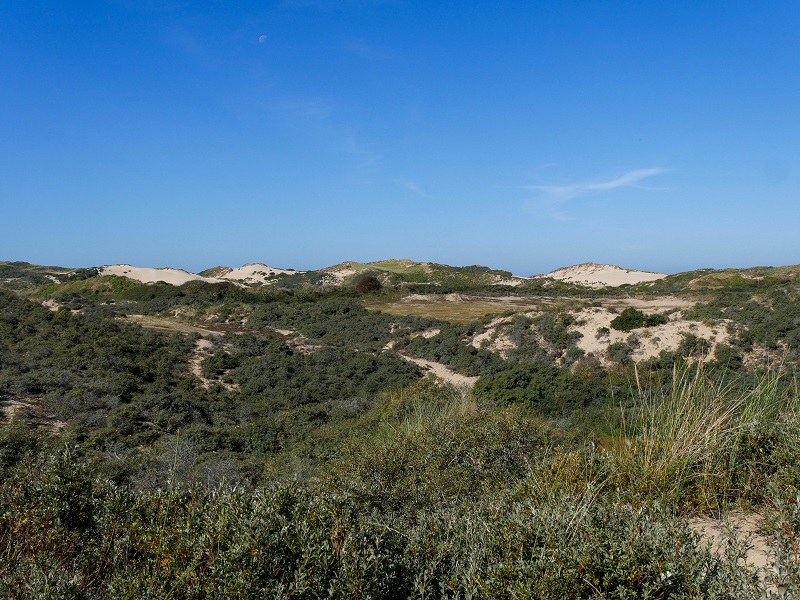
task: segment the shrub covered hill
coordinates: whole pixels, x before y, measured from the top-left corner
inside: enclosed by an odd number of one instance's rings
[[[800,570],[796,541],[800,528],[800,435],[797,370],[800,352],[800,267],[701,270],[625,283],[636,273],[605,265],[582,265],[529,279],[492,269],[389,260],[302,272],[256,264],[192,273],[121,266],[77,269],[0,262],[0,595],[7,597],[117,598],[121,597],[596,598],[800,598]],[[724,529],[726,522],[758,525],[718,538],[714,544],[698,522]],[[612,285],[597,284],[597,275],[617,277]]]

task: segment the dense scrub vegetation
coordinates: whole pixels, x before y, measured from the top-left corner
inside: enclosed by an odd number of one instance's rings
[[[140,462],[169,454],[178,434],[183,436],[182,461],[208,475],[255,479],[253,456],[263,459],[303,440],[314,428],[357,416],[370,408],[381,391],[398,389],[420,377],[416,367],[392,355],[355,349],[340,343],[306,354],[287,345],[276,335],[237,335],[218,340],[214,351],[200,363],[203,371],[216,385],[204,389],[188,370],[195,351],[195,338],[152,331],[110,317],[102,311],[85,310],[75,315],[65,308],[54,312],[0,289],[0,399],[33,401],[55,420],[66,422],[71,435],[100,452],[111,453],[120,459],[110,462],[126,478]],[[137,474],[155,484],[163,475],[163,468],[153,472]],[[223,374],[236,388],[222,386]],[[362,338],[372,342],[372,336],[359,328]]]
[[[14,262],[0,261],[0,284],[7,289],[23,290],[37,287],[55,282],[76,281],[88,279],[96,276],[98,271],[94,268],[67,269],[60,267],[53,267],[41,266],[19,261]]]
[[[195,404],[195,388],[183,373],[194,342],[181,335],[169,336],[111,319],[99,312],[87,311],[77,315],[65,308],[54,312],[0,289],[0,394],[13,398],[37,397],[54,415],[75,425],[78,435],[84,435],[115,420],[115,415],[124,413],[128,426],[147,437],[141,422],[148,421],[168,430],[175,428],[173,404]],[[148,414],[134,418],[137,406]]]
[[[718,345],[714,360],[700,367],[708,342],[688,333],[677,349],[633,366],[629,358],[634,339],[621,343],[610,366],[578,350],[573,315],[562,309],[511,318],[501,332],[514,343],[504,354],[469,341],[488,321],[462,325],[364,310],[354,284],[344,289],[247,289],[231,284],[144,285],[120,278],[92,277],[39,287],[33,297],[55,300],[62,308],[52,310],[0,289],[0,593],[10,597],[413,597],[758,598],[769,592],[799,597],[800,573],[794,541],[800,528],[799,389],[793,370],[799,297],[794,283],[744,279],[719,288],[707,283],[691,319],[731,319],[732,342]],[[722,554],[709,552],[684,518],[695,511],[714,512],[748,506],[768,518],[767,529],[780,532],[774,572],[766,578],[741,564],[746,541],[732,536]],[[469,395],[426,378],[402,354],[438,361],[463,374],[482,377]],[[120,318],[128,314],[167,316],[220,332],[212,336],[151,331]],[[786,352],[783,374],[745,370],[744,353],[755,345]],[[377,294],[397,293],[385,285]]]
[[[419,332],[438,323],[434,320],[411,317],[398,317],[366,310],[356,300],[340,299],[335,296],[302,298],[291,297],[278,299],[255,307],[246,323],[247,328],[260,331],[275,329],[289,330],[299,333],[312,342],[326,345],[356,347],[380,350],[398,332],[408,333]]]
[[[492,408],[429,384],[417,385],[385,401],[382,418],[358,437],[351,437],[323,477],[306,483],[289,482],[250,489],[222,484],[208,488],[171,483],[161,490],[135,492],[102,479],[80,448],[29,444],[17,427],[4,429],[0,487],[0,582],[7,597],[216,597],[230,595],[294,597],[454,597],[628,598],[757,598],[766,594],[765,582],[741,563],[746,541],[732,536],[723,554],[712,554],[680,515],[687,507],[710,504],[716,508],[737,499],[766,502],[781,521],[786,543],[775,551],[781,566],[769,579],[790,598],[799,593],[800,576],[790,540],[799,527],[796,400],[782,394],[767,380],[746,397],[719,393],[719,387],[700,374],[675,380],[670,394],[644,400],[624,434],[637,449],[612,444],[602,453],[557,431],[523,407]]]
[[[734,341],[737,348],[743,351],[750,351],[755,343],[767,349],[785,349],[787,353],[786,359],[792,361],[800,360],[800,285],[771,288],[752,290],[730,290],[718,294],[716,298],[704,303],[698,304],[687,316],[696,320],[713,319],[728,319],[740,325],[736,330]]]

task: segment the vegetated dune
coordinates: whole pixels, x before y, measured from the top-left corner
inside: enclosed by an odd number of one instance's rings
[[[268,283],[277,276],[282,275],[291,275],[305,272],[288,269],[284,269],[272,267],[262,263],[249,263],[238,268],[218,267],[215,273],[215,277],[228,280],[241,281],[248,284],[264,283]]]
[[[543,278],[550,278],[595,288],[602,287],[615,287],[626,284],[633,284],[659,280],[667,276],[666,274],[624,269],[615,265],[591,263],[584,263],[561,268],[544,275],[535,275],[530,279]]]
[[[558,269],[546,275],[537,275],[529,278],[514,276],[507,272],[493,271],[484,267],[452,267],[430,263],[417,263],[408,260],[392,259],[367,263],[348,261],[320,269],[323,285],[342,285],[361,273],[371,271],[384,271],[386,275],[397,274],[404,277],[412,274],[423,279],[414,281],[421,282],[427,278],[432,283],[444,281],[449,282],[455,278],[462,283],[464,279],[475,284],[517,286],[532,279],[550,278],[595,288],[653,281],[664,278],[665,274],[623,269],[617,266],[586,263]],[[262,263],[249,263],[237,268],[220,266],[205,270],[198,274],[171,268],[148,268],[134,267],[128,264],[107,265],[100,268],[99,274],[122,276],[145,283],[163,282],[178,285],[197,280],[212,283],[230,281],[245,285],[263,285],[276,282],[283,276],[302,274],[307,272],[271,267]]]
[[[107,265],[100,268],[99,275],[110,275],[124,277],[145,283],[153,283],[161,281],[174,285],[181,285],[188,282],[197,280],[209,283],[220,283],[225,281],[224,279],[209,277],[205,277],[179,269],[167,268],[144,268],[136,267],[126,264],[119,264],[115,265]]]
[[[696,337],[708,342],[708,358],[713,357],[717,344],[728,342],[730,335],[729,326],[733,322],[726,320],[702,321],[684,320],[681,309],[691,307],[695,302],[671,298],[644,300],[634,299],[610,299],[603,302],[603,306],[586,307],[580,310],[570,310],[576,321],[568,330],[582,334],[576,345],[586,353],[593,354],[606,364],[611,363],[607,354],[610,345],[624,341],[631,346],[630,358],[636,362],[658,356],[662,350],[676,351],[687,335]],[[505,357],[517,346],[511,339],[508,327],[518,315],[495,318],[472,337],[471,344],[476,348],[485,347]],[[665,310],[671,311],[668,323],[635,329],[629,332],[618,331],[611,328],[611,322],[617,315],[620,308],[632,306],[649,314]],[[519,313],[531,319],[544,313],[539,311]],[[543,346],[548,345],[542,340]]]
[[[643,327],[627,332],[618,331],[610,328],[610,323],[617,315],[604,308],[594,307],[576,314],[579,323],[571,328],[584,336],[576,344],[587,353],[592,353],[603,357],[611,344],[630,340],[634,341],[631,357],[634,361],[644,360],[657,356],[662,350],[673,351],[677,350],[686,335],[693,335],[709,342],[709,356],[713,356],[717,343],[726,343],[730,336],[726,327],[731,321],[718,320],[711,323],[683,320],[680,311],[672,313],[667,323],[650,327]],[[604,327],[610,330],[602,336],[597,331]]]
[[[517,287],[529,281],[533,278],[514,275],[509,276],[495,275],[490,285],[501,286]]]
[[[321,269],[319,271],[325,274],[325,282],[331,285],[337,285],[343,283],[345,279],[360,272],[364,268],[359,268],[359,266],[349,261]]]

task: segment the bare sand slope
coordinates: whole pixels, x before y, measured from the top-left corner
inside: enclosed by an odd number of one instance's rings
[[[555,270],[548,274],[535,276],[531,279],[546,277],[596,288],[601,287],[615,287],[626,284],[633,284],[658,280],[664,278],[667,274],[624,269],[614,265],[589,263],[580,264]]]
[[[226,281],[222,279],[205,277],[178,269],[168,268],[147,268],[135,267],[125,264],[103,266],[100,269],[99,275],[111,275],[124,277],[145,283],[153,283],[161,281],[174,285],[181,285],[188,282],[197,280],[212,283],[220,283]]]
[[[778,540],[766,536],[761,533],[761,525],[764,519],[758,515],[745,513],[739,510],[731,512],[724,517],[716,519],[705,515],[696,516],[690,519],[690,525],[701,537],[702,543],[711,545],[712,552],[718,555],[724,554],[728,538],[733,534],[741,541],[748,540],[746,556],[743,562],[747,565],[758,569],[759,576],[763,581],[766,577],[776,551],[775,546]],[[777,592],[777,588],[771,583],[768,587],[771,592]]]

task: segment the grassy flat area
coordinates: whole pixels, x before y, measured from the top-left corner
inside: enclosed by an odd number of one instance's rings
[[[643,310],[666,310],[676,308],[685,308],[695,305],[694,301],[668,297],[650,299],[638,298],[606,298],[592,301],[569,298],[558,298],[519,296],[491,297],[449,294],[445,295],[411,295],[399,298],[365,301],[365,308],[400,316],[414,316],[435,318],[455,323],[468,323],[490,315],[508,314],[514,312],[523,313],[537,311],[579,310],[594,302],[605,307],[621,310],[629,306]]]
[[[364,303],[365,308],[395,315],[405,315],[435,318],[455,323],[468,323],[490,315],[514,312],[528,312],[555,308],[559,303],[565,306],[572,306],[576,304],[575,300],[521,297],[486,297],[464,296],[456,294],[442,295],[411,295],[400,299],[372,301]],[[577,300],[578,305],[583,304]]]

